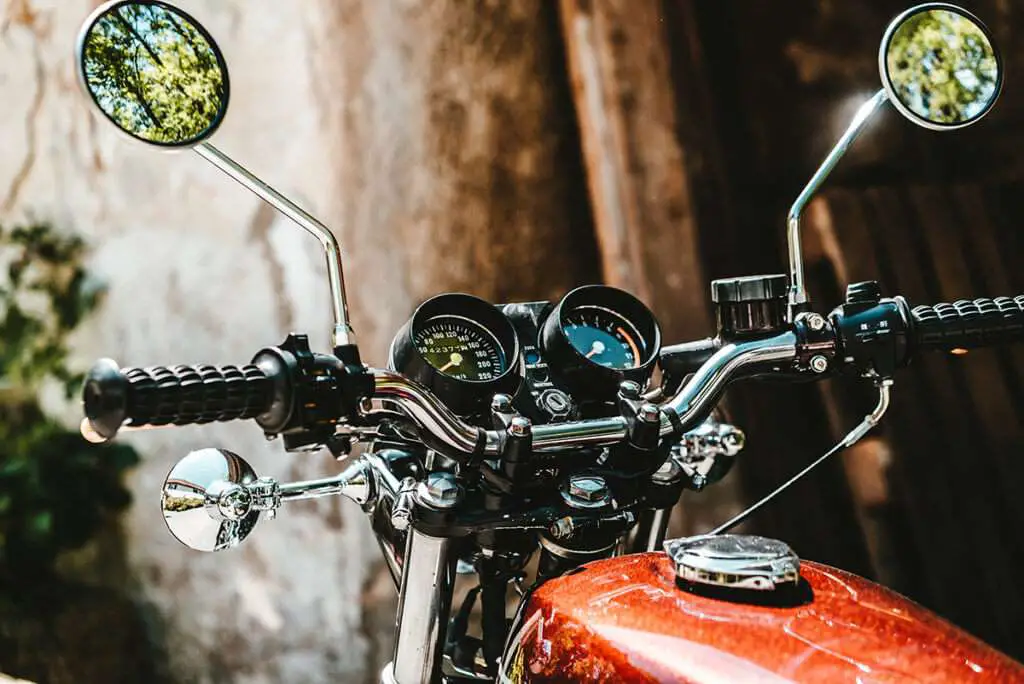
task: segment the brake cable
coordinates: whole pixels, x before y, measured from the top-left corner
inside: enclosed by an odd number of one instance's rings
[[[773,491],[740,513],[709,532],[708,536],[723,534],[747,519],[754,513],[782,493],[831,457],[856,443],[880,422],[890,405],[890,388],[894,382],[889,378],[883,378],[876,383],[879,393],[878,403],[875,407],[863,420],[835,445],[825,453]]]

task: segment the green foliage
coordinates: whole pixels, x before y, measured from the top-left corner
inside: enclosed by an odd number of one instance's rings
[[[181,144],[201,138],[220,115],[226,98],[226,84],[214,49],[196,27],[168,9],[156,5],[130,4],[121,6],[101,16],[90,29],[84,48],[85,78],[100,107],[123,129],[146,140],[162,143]]]
[[[68,370],[66,337],[96,306],[99,296],[81,263],[85,247],[79,238],[59,234],[46,224],[5,229],[0,225],[0,257],[6,265],[6,280],[0,279],[0,452],[0,577],[36,577],[48,574],[59,552],[79,547],[91,538],[108,513],[124,508],[131,500],[120,479],[124,470],[137,462],[137,455],[130,447],[90,445],[75,432],[69,432],[42,414],[34,395],[43,381],[54,378],[62,382],[69,394],[81,384],[81,374]]]
[[[82,375],[69,372],[65,364],[67,353],[65,338],[98,303],[99,290],[91,286],[81,262],[86,248],[77,237],[59,235],[44,223],[7,230],[0,226],[0,256],[7,265],[6,281],[0,280],[0,380],[6,388],[33,390],[38,382],[48,377],[56,377],[64,383],[69,396],[81,383]]]
[[[930,10],[911,15],[892,36],[887,53],[887,68],[890,80],[900,101],[915,114],[935,123],[954,124],[968,121],[982,113],[996,93],[998,66],[992,46],[982,30],[963,15],[946,10]]]

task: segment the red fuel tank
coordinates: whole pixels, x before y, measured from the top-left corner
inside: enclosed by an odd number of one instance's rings
[[[852,574],[811,562],[801,562],[800,574],[809,590],[803,601],[784,608],[707,598],[678,588],[674,564],[665,554],[648,553],[615,558],[589,564],[575,573],[546,582],[530,598],[506,656],[502,682],[685,682],[693,684],[755,682],[935,682],[998,683],[1024,682],[1024,666],[898,594]]]

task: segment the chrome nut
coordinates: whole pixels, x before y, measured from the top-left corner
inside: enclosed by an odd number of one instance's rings
[[[825,318],[817,313],[809,313],[806,318],[806,322],[809,328],[814,331],[820,331],[824,329],[826,324]]]
[[[430,473],[425,481],[421,482],[417,489],[417,493],[421,502],[430,507],[445,509],[455,506],[460,498],[460,488],[454,477],[450,474],[445,472]]]
[[[821,355],[816,355],[810,359],[810,366],[813,371],[817,373],[824,373],[828,368],[828,362],[827,358]]]
[[[563,498],[570,506],[578,508],[595,508],[603,506],[608,498],[609,492],[606,481],[601,476],[581,474],[571,476],[563,491]]]

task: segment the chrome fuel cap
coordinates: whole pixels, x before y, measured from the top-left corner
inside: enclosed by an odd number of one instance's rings
[[[788,545],[778,540],[752,535],[709,535],[669,540],[664,543],[664,549],[675,564],[678,578],[685,582],[719,588],[749,589],[761,591],[767,591],[786,586],[796,586],[799,582],[799,558]]]

